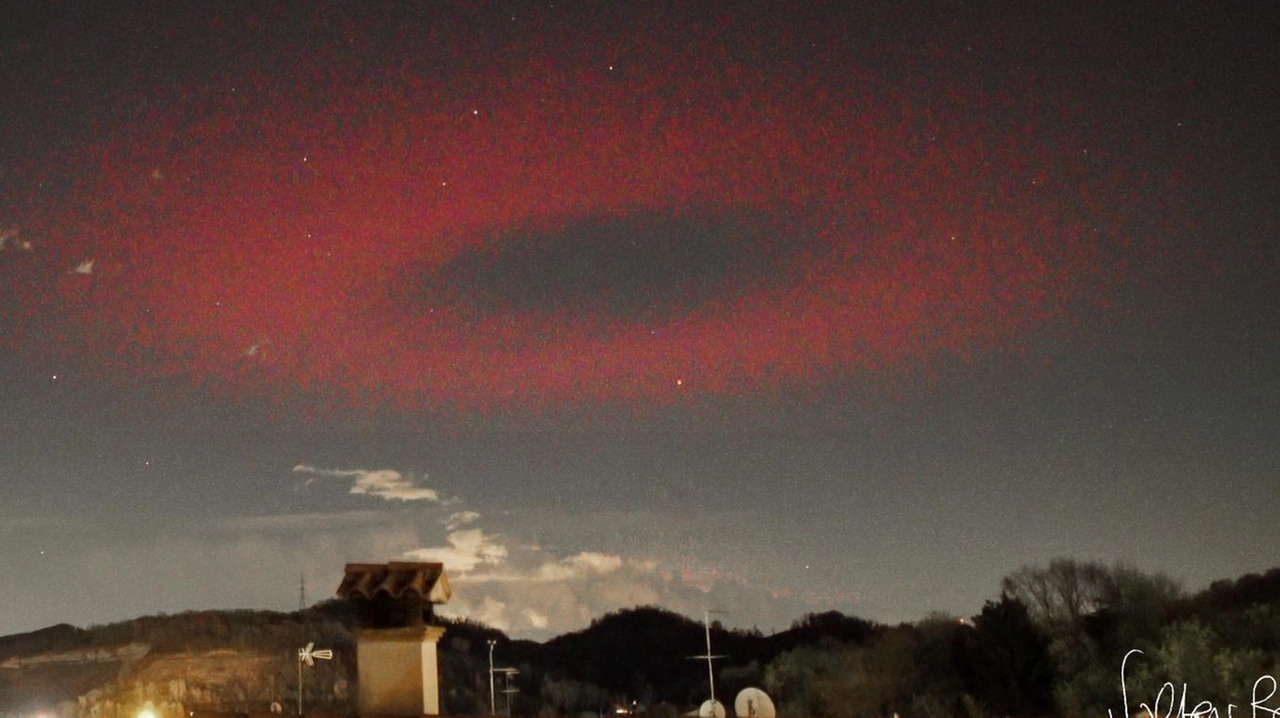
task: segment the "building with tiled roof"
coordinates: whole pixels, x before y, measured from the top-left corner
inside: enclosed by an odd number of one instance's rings
[[[336,595],[357,604],[362,627],[356,634],[359,706],[362,715],[424,716],[439,714],[439,696],[436,646],[445,629],[431,625],[434,605],[446,603],[452,594],[442,563],[390,562],[384,564],[348,563]]]

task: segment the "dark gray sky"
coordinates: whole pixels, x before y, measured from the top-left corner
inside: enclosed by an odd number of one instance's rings
[[[208,607],[294,609],[304,574],[310,602],[331,596],[346,561],[445,560],[456,594],[447,609],[534,639],[581,627],[605,611],[652,603],[692,615],[723,608],[728,625],[782,628],[806,612],[835,609],[886,622],[977,612],[1006,572],[1061,556],[1131,563],[1182,579],[1189,589],[1276,564],[1280,419],[1280,196],[1274,4],[1257,2],[1214,13],[1188,2],[1025,12],[965,3],[836,5],[650,4],[622,9],[560,3],[461,5],[227,4],[185,11],[126,4],[107,10],[56,4],[3,10],[0,124],[0,575],[8,576],[0,634]]]

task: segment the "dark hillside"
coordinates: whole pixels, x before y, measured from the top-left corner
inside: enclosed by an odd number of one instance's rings
[[[706,662],[692,657],[706,655],[706,632],[702,623],[657,607],[639,607],[602,616],[585,629],[554,638],[538,648],[535,657],[543,672],[541,685],[525,685],[522,689],[558,689],[566,681],[573,681],[580,694],[600,693],[611,704],[636,702],[640,706],[667,703],[677,707],[696,706],[708,697]],[[863,643],[879,630],[875,623],[833,612],[805,616],[788,630],[767,637],[756,631],[728,630],[713,621],[710,632],[716,672],[718,697],[731,701],[729,693],[751,684],[759,684],[763,666],[784,651],[823,640],[838,643]]]
[[[0,637],[0,661],[18,655],[79,647],[91,638],[91,634],[83,629],[63,623],[36,630],[31,632]]]

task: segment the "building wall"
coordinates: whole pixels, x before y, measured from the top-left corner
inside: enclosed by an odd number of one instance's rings
[[[387,629],[364,629],[357,634],[357,659],[360,712],[365,715],[397,715],[406,716],[439,715],[439,696],[437,644],[444,631],[441,627],[428,626]]]

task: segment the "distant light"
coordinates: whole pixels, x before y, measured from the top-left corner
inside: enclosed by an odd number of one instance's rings
[[[152,709],[148,707],[141,710],[136,714],[136,718],[158,718],[156,712]]]

